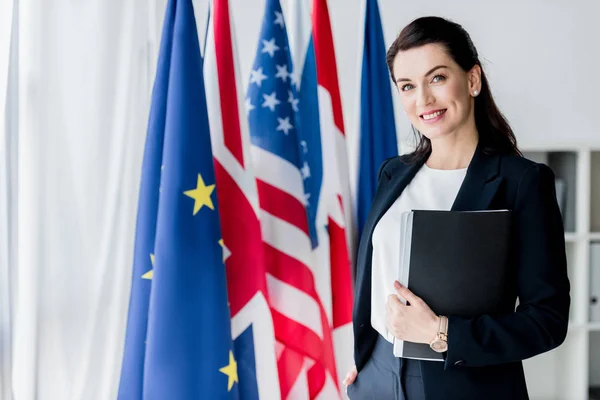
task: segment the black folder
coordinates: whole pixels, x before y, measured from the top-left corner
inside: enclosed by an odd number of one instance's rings
[[[511,212],[507,210],[479,211],[448,211],[414,210],[402,214],[401,224],[400,263],[398,271],[398,280],[415,294],[423,299],[436,314],[470,317],[499,312],[502,306],[503,292],[506,288],[511,225]],[[434,352],[427,344],[420,344],[394,339],[394,354],[398,357],[427,360],[443,361],[442,354]]]

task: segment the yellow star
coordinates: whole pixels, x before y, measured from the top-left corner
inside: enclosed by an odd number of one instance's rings
[[[229,365],[218,370],[228,376],[228,391],[230,391],[233,386],[234,382],[239,382],[238,379],[237,368],[237,364],[234,358],[232,351],[229,351]]]
[[[142,278],[145,279],[152,280],[153,276],[153,271],[152,269],[146,273],[142,275]],[[155,258],[154,254],[150,254],[150,257],[152,265],[153,267]]]
[[[197,186],[195,189],[186,191],[184,193],[185,195],[194,199],[195,201],[194,206],[193,215],[196,215],[203,205],[208,207],[212,210],[214,210],[214,206],[212,202],[211,195],[215,187],[214,183],[213,185],[206,186],[200,174],[198,174]]]

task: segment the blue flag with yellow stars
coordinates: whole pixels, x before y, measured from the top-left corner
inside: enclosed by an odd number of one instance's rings
[[[192,0],[169,0],[164,21],[159,59],[153,92],[143,165],[137,223],[132,286],[123,361],[119,389],[119,399],[238,399],[237,365],[233,354],[225,272],[208,120],[201,58]]]

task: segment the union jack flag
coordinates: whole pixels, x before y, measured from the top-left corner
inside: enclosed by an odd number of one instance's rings
[[[265,256],[261,234],[260,215],[256,178],[252,160],[247,120],[245,112],[234,33],[227,0],[212,0],[206,43],[204,70],[208,111],[215,168],[217,194],[219,205],[231,316],[231,327],[239,384],[238,391],[241,399],[280,399],[273,323],[268,303],[267,281]]]

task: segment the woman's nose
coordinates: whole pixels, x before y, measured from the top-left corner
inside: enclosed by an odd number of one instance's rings
[[[418,109],[421,109],[433,103],[434,102],[434,98],[430,90],[426,88],[418,88],[417,91],[417,96],[416,105]]]

